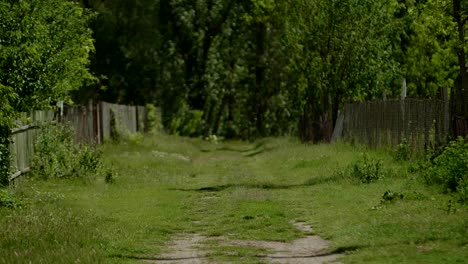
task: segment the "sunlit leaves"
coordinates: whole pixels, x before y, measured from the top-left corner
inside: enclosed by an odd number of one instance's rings
[[[93,78],[87,68],[89,53],[94,50],[91,32],[87,26],[91,14],[72,2],[61,0],[22,0],[0,5],[0,35],[1,43],[0,55],[1,59],[0,64],[0,83],[13,89],[18,96],[12,103],[16,111],[26,111],[32,108],[39,108],[49,104],[50,100],[57,100],[66,98],[71,90],[77,89]]]

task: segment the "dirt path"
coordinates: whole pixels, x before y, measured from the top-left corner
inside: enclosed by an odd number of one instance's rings
[[[167,252],[154,259],[145,260],[146,262],[155,263],[172,263],[176,264],[181,263],[193,264],[204,263],[217,263],[209,259],[209,251],[201,249],[204,243],[210,241],[216,240],[220,245],[229,246],[253,247],[266,250],[268,253],[264,255],[258,255],[259,260],[269,263],[305,264],[340,263],[336,260],[342,255],[338,254],[330,254],[329,242],[315,235],[308,235],[303,238],[294,241],[290,243],[271,241],[267,241],[229,240],[223,237],[209,238],[195,234],[176,236],[170,243],[167,248]],[[313,229],[305,223],[301,222],[295,222],[294,225],[305,234],[312,233]]]
[[[162,254],[158,257],[154,259],[149,259],[144,261],[151,263],[185,263],[190,264],[209,263],[207,256],[209,252],[201,249],[202,243],[208,240],[206,237],[195,234],[188,235],[175,236],[168,246],[167,252]]]

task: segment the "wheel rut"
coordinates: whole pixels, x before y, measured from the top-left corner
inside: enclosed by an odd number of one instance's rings
[[[205,242],[214,242],[223,246],[229,246],[252,247],[265,250],[267,253],[255,256],[261,261],[268,263],[299,264],[304,264],[341,263],[337,260],[343,255],[330,253],[330,242],[315,235],[307,235],[304,237],[288,243],[284,242],[272,241],[244,240],[230,240],[225,237],[207,237],[197,234],[184,234],[175,236],[167,246],[166,251],[153,259],[145,259],[144,262],[155,263],[172,263],[176,264],[181,263],[193,264],[220,263],[210,258],[210,251],[206,249]],[[298,229],[306,234],[314,233],[312,227],[304,222],[294,222],[293,225]]]

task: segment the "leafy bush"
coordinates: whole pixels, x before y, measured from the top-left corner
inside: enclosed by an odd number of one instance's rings
[[[13,121],[16,116],[15,109],[11,106],[11,102],[17,99],[17,95],[11,87],[5,86],[0,83],[0,186],[4,186],[8,185],[9,181],[11,154],[9,150],[10,138],[10,133]]]
[[[163,130],[160,109],[156,107],[152,104],[148,104],[146,105],[147,113],[147,124],[146,131],[150,133],[155,134]]]
[[[20,206],[21,205],[17,198],[9,191],[6,189],[0,189],[0,207],[12,208],[16,208]]]
[[[445,148],[441,154],[430,161],[428,161],[426,168],[423,172],[423,176],[428,184],[438,184],[443,186],[447,191],[458,193],[461,201],[467,201],[468,185],[468,144],[467,140],[460,137],[455,141],[450,142]]]
[[[180,111],[173,119],[170,124],[170,129],[171,133],[178,135],[185,136],[197,136],[201,134],[203,127],[203,112],[198,110],[189,110],[184,112]]]
[[[350,176],[358,180],[363,183],[370,183],[375,181],[383,177],[382,163],[380,160],[376,160],[369,158],[367,154],[364,154],[361,159],[351,164]]]
[[[55,178],[74,177],[85,178],[96,174],[100,165],[100,152],[91,146],[74,144],[74,134],[72,129],[63,125],[50,125],[43,128],[35,144],[35,152],[32,159],[33,173],[45,179],[51,177]]]
[[[9,175],[11,163],[10,158],[11,160],[11,155],[9,149],[9,140],[8,136],[6,136],[0,135],[0,187],[5,186],[7,186],[9,181]]]
[[[407,141],[405,140],[404,140],[399,144],[398,144],[394,152],[394,156],[395,160],[400,161],[408,160],[411,156],[411,149]]]
[[[340,180],[342,179],[350,181],[356,183],[366,183],[366,184],[374,182],[384,177],[391,172],[383,168],[382,160],[373,159],[364,153],[359,159],[346,166],[346,168],[336,170],[331,177],[325,180],[331,180],[336,179]],[[310,181],[308,184],[312,184]]]

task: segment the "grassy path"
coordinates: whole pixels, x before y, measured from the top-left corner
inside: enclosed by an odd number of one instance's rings
[[[106,184],[102,178],[85,182],[73,180],[43,182],[28,179],[15,190],[24,201],[23,209],[0,208],[0,263],[69,263],[140,263],[145,259],[155,259],[171,255],[170,241],[189,239],[199,248],[194,252],[189,250],[184,253],[195,257],[202,251],[205,260],[214,263],[264,263],[269,259],[259,257],[275,254],[270,246],[258,247],[253,244],[287,246],[315,234],[331,241],[330,247],[321,251],[345,253],[341,261],[346,263],[465,263],[468,259],[468,209],[450,201],[451,197],[425,186],[417,176],[407,173],[407,164],[397,164],[388,154],[381,152],[368,152],[372,158],[382,160],[386,172],[385,177],[372,184],[359,184],[342,175],[346,167],[359,157],[364,150],[344,145],[303,145],[291,139],[266,139],[252,144],[239,142],[214,144],[200,140],[165,136],[147,138],[140,144],[110,144],[103,147],[106,163],[112,166],[114,184]],[[404,194],[404,199],[388,204],[381,203],[382,195],[388,190]],[[313,231],[305,232],[297,227],[297,222],[312,227]]]

